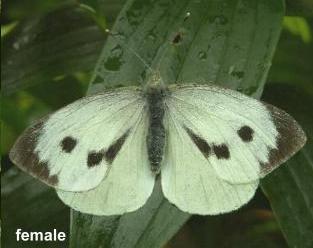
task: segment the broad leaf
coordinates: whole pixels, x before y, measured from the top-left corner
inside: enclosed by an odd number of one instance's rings
[[[54,228],[60,232],[64,232],[69,233],[69,208],[64,205],[58,198],[53,189],[47,186],[16,168],[12,168],[3,175],[1,179],[1,228],[2,232],[1,236],[4,247],[20,247],[21,243],[16,241],[16,232],[19,227],[23,231],[48,231],[52,232]],[[63,248],[68,246],[68,239],[64,242],[53,242],[53,248]],[[23,242],[21,247],[33,248],[34,246],[34,242]],[[44,246],[35,246],[39,248]]]
[[[299,87],[295,86],[288,86],[285,84],[278,84],[276,85],[271,85],[266,89],[264,97],[267,101],[276,105],[284,109],[294,116],[299,122],[306,132],[308,139],[306,146],[297,154],[278,169],[271,174],[262,181],[262,188],[265,192],[270,202],[285,235],[285,237],[290,247],[299,247],[308,248],[313,246],[313,162],[313,129],[312,131],[313,121],[312,111],[313,105],[313,95],[307,93]]]
[[[261,95],[274,50],[278,40],[284,8],[282,1],[261,1],[227,0],[199,1],[183,0],[171,2],[164,0],[151,1],[139,0],[129,0],[119,15],[98,62],[90,87],[89,92],[96,92],[111,87],[144,84],[149,77],[149,69],[139,60],[138,55],[152,68],[160,71],[163,79],[167,83],[205,83],[210,81],[239,90],[257,97]],[[75,248],[84,247],[159,247],[167,241],[189,217],[164,199],[158,183],[152,196],[144,207],[135,212],[118,217],[98,217],[72,212],[72,226],[71,247]],[[190,17],[186,19],[186,12],[190,12]]]
[[[52,12],[46,15],[33,18],[29,18],[20,23],[10,34],[4,37],[2,42],[1,63],[2,72],[0,77],[3,84],[3,92],[7,95],[33,85],[48,82],[57,77],[71,74],[80,71],[89,71],[94,67],[98,52],[101,47],[104,40],[104,34],[87,13],[75,5],[71,5]]]

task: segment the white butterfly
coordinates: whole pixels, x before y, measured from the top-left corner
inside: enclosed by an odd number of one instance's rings
[[[154,74],[144,89],[133,87],[119,88],[83,98],[42,119],[23,133],[17,141],[10,153],[11,160],[22,169],[58,190],[58,194],[64,203],[79,211],[96,215],[114,215],[133,211],[143,206],[151,194],[154,186],[156,176],[160,173],[162,189],[165,197],[183,211],[194,214],[211,215],[233,211],[249,201],[255,193],[259,180],[293,155],[306,143],[306,137],[302,129],[290,115],[275,107],[248,97],[238,92],[212,85],[177,85],[165,86],[158,74]]]

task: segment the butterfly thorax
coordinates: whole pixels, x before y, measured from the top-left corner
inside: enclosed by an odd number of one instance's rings
[[[148,152],[148,156],[152,172],[159,173],[160,169],[160,165],[163,157],[166,137],[165,130],[163,123],[164,113],[164,104],[163,100],[167,92],[166,88],[158,74],[154,74],[150,79],[145,89],[146,96],[148,104],[149,120],[149,124],[148,133],[146,139]]]

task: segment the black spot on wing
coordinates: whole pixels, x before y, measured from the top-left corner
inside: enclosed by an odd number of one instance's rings
[[[77,143],[77,140],[70,136],[68,136],[64,138],[63,139],[60,144],[60,145],[62,149],[62,151],[66,152],[67,153],[71,153],[72,151],[75,147]]]
[[[230,157],[229,149],[228,148],[226,144],[223,144],[219,145],[213,145],[213,149],[214,153],[218,159],[229,159]]]
[[[242,126],[237,132],[238,136],[243,140],[241,141],[247,142],[251,142],[253,140],[253,136],[254,130],[250,127],[246,125],[244,126]]]
[[[127,132],[113,143],[106,151],[102,150],[98,151],[92,151],[88,153],[87,161],[87,165],[90,169],[91,168],[100,164],[103,159],[105,159],[109,164],[113,164],[112,163],[120,150],[126,139],[129,133],[129,131],[127,131]]]
[[[198,136],[191,130],[186,127],[184,127],[184,128],[191,139],[201,152],[204,156],[206,158],[208,158],[211,152],[211,149],[207,142],[205,140]]]
[[[92,151],[88,153],[87,162],[88,167],[93,167],[100,164],[104,156],[104,152],[103,151],[95,152],[97,151]]]
[[[115,141],[107,150],[104,155],[106,161],[110,164],[112,163],[120,150],[125,142],[129,134],[129,129],[125,134]]]
[[[35,124],[29,128],[25,130],[23,134],[17,140],[10,152],[10,158],[14,164],[15,164],[24,171],[41,180],[49,185],[54,186],[58,184],[58,175],[50,175],[50,173],[48,161],[41,161],[35,149],[38,142],[38,139],[41,134],[43,126],[45,122],[48,118],[46,117],[40,120]]]

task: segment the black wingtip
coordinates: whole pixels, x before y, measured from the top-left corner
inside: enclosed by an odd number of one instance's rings
[[[270,150],[268,162],[261,164],[261,170],[263,175],[267,174],[278,166],[286,161],[295,154],[306,144],[307,138],[305,133],[301,126],[297,122],[294,118],[284,111],[270,104],[266,104],[267,108],[271,114],[272,119],[278,132],[278,136],[276,142],[276,148]]]

